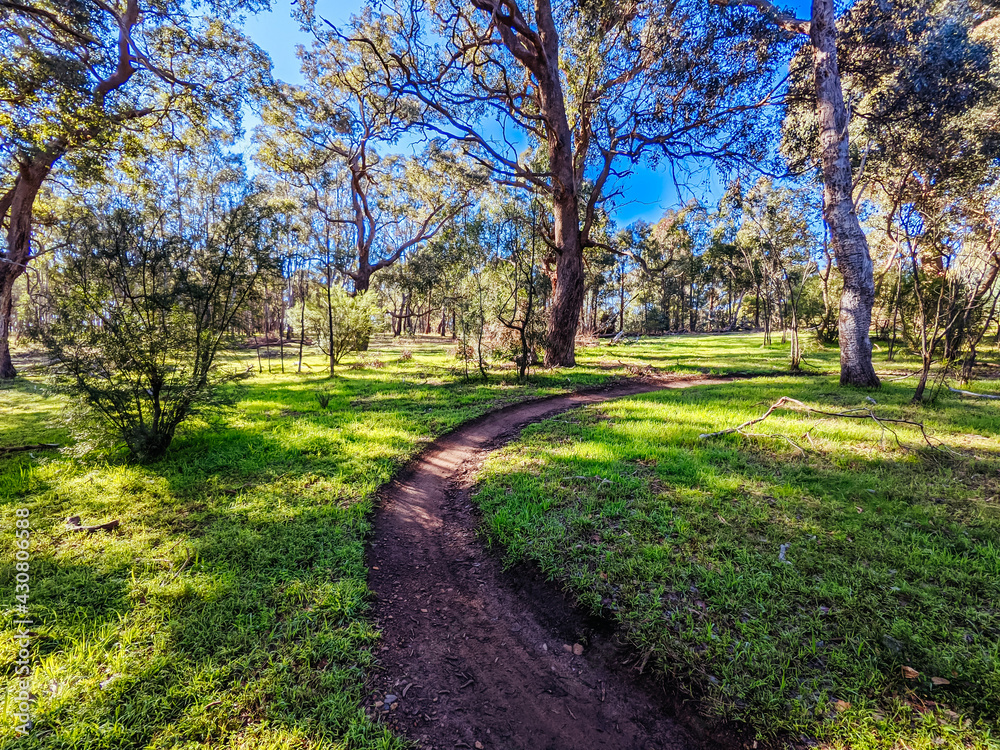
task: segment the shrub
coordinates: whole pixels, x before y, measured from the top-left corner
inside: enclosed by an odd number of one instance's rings
[[[69,229],[63,263],[55,272],[47,307],[53,321],[43,340],[60,365],[62,383],[85,400],[95,425],[122,440],[133,458],[143,463],[162,457],[182,421],[209,406],[225,402],[216,386],[244,374],[223,371],[214,363],[217,350],[261,271],[270,264],[268,251],[270,224],[267,212],[250,199],[224,216],[209,236],[167,235],[156,218],[130,209],[117,208],[104,215],[83,217]]]
[[[352,297],[340,287],[328,288],[318,287],[307,298],[305,313],[306,329],[314,334],[321,351],[329,358],[330,376],[333,377],[335,368],[348,353],[367,351],[371,335],[376,331],[382,316],[374,294],[360,293]]]

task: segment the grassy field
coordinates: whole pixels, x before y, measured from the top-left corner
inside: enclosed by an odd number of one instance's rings
[[[429,440],[464,420],[511,402],[592,385],[650,364],[665,371],[778,373],[787,367],[785,347],[759,348],[759,335],[655,338],[627,346],[582,348],[575,370],[537,373],[522,387],[509,369],[492,373],[490,381],[467,380],[446,339],[378,340],[369,356],[385,367],[349,370],[350,361],[329,381],[315,353],[306,358],[313,370],[299,376],[289,355],[282,375],[276,358],[244,386],[236,409],[184,426],[165,460],[150,466],[132,466],[116,456],[28,453],[0,457],[0,546],[11,550],[15,508],[29,508],[32,530],[30,610],[33,618],[35,726],[29,740],[15,740],[9,720],[0,725],[0,747],[93,748],[227,747],[394,748],[403,744],[367,717],[361,707],[379,638],[369,621],[363,549],[375,490]],[[653,644],[622,590],[652,614],[659,604],[637,584],[640,571],[660,571],[643,583],[688,598],[691,584],[675,591],[667,574],[675,542],[683,532],[684,581],[729,549],[748,576],[758,553],[767,557],[754,599],[770,607],[741,641],[760,635],[754,647],[777,663],[790,659],[785,633],[805,628],[803,596],[818,601],[811,572],[831,552],[829,611],[817,623],[863,620],[884,600],[894,604],[890,644],[901,643],[900,664],[915,644],[945,634],[949,645],[937,662],[911,664],[922,671],[953,666],[948,705],[979,722],[989,715],[987,698],[997,696],[996,614],[981,603],[996,598],[996,525],[986,493],[997,491],[971,463],[927,458],[878,448],[861,426],[823,426],[812,433],[824,457],[795,458],[777,445],[726,438],[702,447],[691,434],[741,421],[775,393],[819,389],[824,404],[862,398],[836,389],[831,378],[787,378],[713,390],[715,402],[688,411],[685,394],[665,394],[607,407],[613,422],[594,411],[542,428],[586,431],[643,423],[648,464],[634,464],[628,434],[556,446],[585,463],[570,472],[613,481],[569,479],[593,490],[580,501],[595,503],[585,545],[589,559],[632,560],[620,569],[602,563],[588,579],[575,558],[546,553],[546,534],[572,512],[556,474],[567,466],[531,441],[524,454],[554,493],[538,530],[522,529],[516,509],[535,502],[517,491],[505,526],[501,507],[490,507],[491,527],[513,554],[534,557],[596,607],[607,594],[642,644]],[[65,399],[49,392],[43,367],[0,388],[0,446],[67,441]],[[911,535],[910,563],[894,565],[903,594],[857,589],[866,609],[855,616],[840,612],[837,583],[859,569],[850,556],[882,545],[889,523],[906,503],[888,495],[888,479],[906,490],[914,527],[895,529],[891,556]],[[661,656],[683,642],[699,657],[678,661],[680,676],[707,691],[713,706],[740,711],[708,677],[724,682],[712,633],[732,644],[730,595],[710,588],[700,593],[699,635],[671,637],[657,646]],[[927,412],[967,450],[995,452],[996,408],[947,401]],[[905,607],[938,596],[908,573],[916,565],[942,592],[927,628],[911,638]],[[865,683],[836,697],[853,703],[845,715],[868,722],[888,704]],[[640,527],[627,527],[640,503],[665,525],[662,539],[635,546]],[[0,556],[0,607],[10,622],[15,612],[13,559]],[[7,718],[17,642],[9,630],[0,635]],[[63,520],[77,514],[85,525],[120,519],[115,533],[78,534],[67,530]],[[863,514],[835,513],[861,484],[879,494],[862,497]],[[766,682],[750,690],[748,700],[773,712],[782,701],[758,698],[774,692]],[[506,482],[526,482],[493,466],[482,499]],[[814,551],[807,540],[825,517],[836,533]],[[724,510],[744,495],[762,503],[751,515]],[[835,369],[836,351],[810,353],[812,367]],[[752,521],[770,541],[741,540],[740,532]],[[623,461],[637,472],[618,481],[608,468]],[[789,567],[773,561],[780,543],[788,543]],[[891,673],[869,674],[871,685],[894,685]],[[967,685],[971,674],[982,680],[982,697]],[[860,664],[885,664],[862,650]],[[878,395],[902,398],[904,385]],[[953,622],[963,616],[961,635],[952,637]],[[982,723],[959,733],[983,736]],[[319,406],[317,391],[331,398],[326,410]],[[788,589],[766,590],[786,576]],[[729,526],[710,525],[717,511]],[[233,356],[256,367],[256,356]],[[958,433],[984,434],[985,442]]]
[[[309,352],[304,375],[297,374],[289,351],[283,375],[276,355],[245,387],[237,407],[209,421],[185,424],[165,460],[150,466],[134,466],[114,456],[19,453],[0,458],[0,605],[9,623],[15,614],[12,544],[16,508],[29,508],[32,530],[30,611],[34,621],[36,728],[18,747],[108,748],[202,746],[391,748],[401,744],[362,713],[363,686],[378,636],[364,616],[368,605],[363,550],[375,490],[431,438],[472,417],[511,402],[593,385],[626,372],[604,349],[586,349],[576,370],[535,375],[527,387],[517,384],[511,369],[493,372],[488,382],[466,379],[449,340],[425,337],[414,341],[378,339],[367,357],[385,366],[352,370],[348,360],[331,381],[325,377],[321,356]],[[18,358],[28,376],[0,388],[0,446],[68,441],[62,421],[68,403],[48,389],[44,368]],[[0,634],[0,661],[7,682],[0,746],[14,743],[10,699],[17,649],[12,629]],[[77,514],[85,525],[120,519],[116,533],[78,534],[65,530],[64,519]],[[234,364],[259,366],[255,354],[233,355]],[[326,409],[320,408],[316,393],[331,397]]]
[[[582,605],[619,621],[641,660],[702,697],[712,714],[745,720],[762,733],[819,739],[825,746],[859,748],[1000,747],[1000,410],[995,402],[962,400],[947,392],[933,406],[910,406],[913,380],[889,382],[868,402],[868,393],[838,388],[836,377],[785,377],[651,394],[583,409],[527,429],[522,440],[489,459],[478,494],[488,536],[512,561],[529,559],[573,592]],[[781,412],[747,430],[758,436],[698,437],[757,417],[783,395],[830,412],[870,406],[879,416],[924,421],[938,449],[928,449],[916,428],[895,425],[902,447],[873,421]],[[669,362],[674,356],[669,347],[657,356]]]

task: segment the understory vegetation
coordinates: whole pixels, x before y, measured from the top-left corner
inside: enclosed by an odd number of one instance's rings
[[[478,491],[486,535],[511,561],[530,560],[569,590],[581,604],[618,622],[635,648],[636,662],[697,693],[711,713],[750,722],[759,732],[823,740],[833,747],[867,748],[996,747],[1000,736],[1000,418],[996,405],[949,394],[930,409],[911,404],[912,379],[886,383],[873,400],[862,391],[838,389],[835,377],[778,377],[649,394],[582,409],[526,429],[523,438],[489,459]],[[759,416],[784,395],[829,413],[868,408],[881,418],[923,421],[936,448],[930,449],[915,426],[890,424],[896,435],[870,420],[779,411],[740,434],[700,438]]]

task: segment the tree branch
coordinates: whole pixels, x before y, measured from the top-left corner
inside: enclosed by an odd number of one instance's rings
[[[810,21],[800,19],[783,12],[766,0],[710,0],[711,3],[722,6],[731,7],[750,6],[757,9],[782,29],[795,33],[809,35],[811,26]]]

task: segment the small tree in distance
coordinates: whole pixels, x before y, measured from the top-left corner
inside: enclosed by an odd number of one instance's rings
[[[383,315],[374,295],[359,293],[352,298],[343,288],[336,286],[318,289],[306,299],[305,316],[306,330],[314,333],[321,351],[329,358],[329,377],[334,377],[335,368],[347,354],[366,350],[371,336],[376,330],[376,321]]]
[[[67,254],[48,302],[54,321],[43,339],[52,354],[62,365],[62,378],[69,389],[83,397],[96,425],[124,441],[133,460],[148,462],[162,458],[182,421],[219,399],[218,385],[240,376],[236,372],[224,372],[215,361],[219,347],[259,275],[268,265],[272,224],[267,211],[250,198],[223,217],[210,236],[165,235],[158,230],[158,219],[127,208],[117,208],[103,216],[85,218],[70,231]]]

